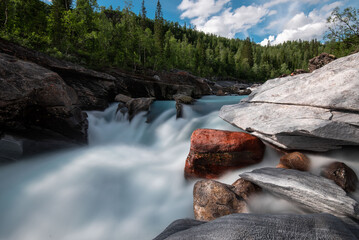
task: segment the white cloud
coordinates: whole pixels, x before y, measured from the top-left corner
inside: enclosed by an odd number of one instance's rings
[[[221,11],[223,8],[230,0],[183,0],[179,6],[178,7],[179,10],[183,11],[183,12],[180,17],[183,19],[186,18],[193,19],[193,24],[202,24],[208,17]]]
[[[260,44],[263,46],[267,45],[269,41],[273,45],[282,43],[286,41],[299,40],[299,39],[304,40],[321,39],[326,31],[327,29],[327,25],[326,20],[327,18],[335,7],[342,5],[342,3],[338,1],[330,4],[324,5],[319,11],[315,9],[311,11],[308,15],[305,15],[304,12],[300,12],[290,19],[279,34],[274,38],[271,35],[269,38],[265,38]],[[274,24],[270,23],[267,28],[271,28]]]
[[[197,25],[197,29],[204,32],[217,34],[226,37],[233,38],[237,32],[244,32],[255,25],[262,21],[264,16],[268,15],[269,11],[263,7],[257,6],[243,6],[234,10],[230,8],[224,10],[221,15],[212,17],[202,25]]]

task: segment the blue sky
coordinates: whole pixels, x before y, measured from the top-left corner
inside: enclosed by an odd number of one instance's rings
[[[337,5],[341,9],[351,6],[359,9],[359,0],[255,0],[251,1],[247,0],[161,0],[163,14],[165,19],[194,25],[199,30],[231,38],[245,38],[248,36],[256,42],[265,44],[269,41],[273,44],[278,44],[288,40],[295,40],[299,39],[306,40],[316,39],[321,40],[327,28],[326,19]],[[115,8],[120,6],[121,10],[125,5],[125,0],[98,0],[98,5],[107,7],[111,5]],[[145,0],[145,4],[149,18],[153,18],[155,11],[157,0]],[[142,0],[133,0],[133,11],[139,14]]]

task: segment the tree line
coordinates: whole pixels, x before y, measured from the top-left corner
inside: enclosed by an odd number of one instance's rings
[[[358,37],[345,31],[340,32],[338,25],[330,30],[332,34],[327,36],[330,41],[324,44],[316,40],[308,41],[289,41],[279,45],[263,47],[255,43],[249,38],[244,40],[224,38],[213,34],[208,34],[195,30],[192,26],[182,25],[176,22],[168,21],[163,18],[161,2],[158,0],[154,19],[148,19],[144,0],[142,2],[141,12],[137,14],[132,11],[132,1],[125,1],[123,8],[100,7],[95,0],[77,0],[75,5],[72,0],[53,0],[51,5],[39,0],[3,0],[0,4],[0,37],[49,54],[56,57],[68,60],[97,69],[115,67],[130,71],[141,72],[148,70],[163,70],[180,69],[189,71],[196,75],[211,78],[219,77],[254,82],[260,82],[289,73],[297,69],[306,69],[309,59],[325,51],[340,57],[348,54],[358,47]],[[342,13],[337,8],[328,21],[345,23],[345,14],[356,16],[356,10],[350,9]]]

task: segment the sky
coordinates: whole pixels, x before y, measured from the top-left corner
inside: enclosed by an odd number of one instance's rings
[[[176,21],[182,24],[186,23],[196,27],[195,29],[229,38],[238,38],[242,39],[249,37],[256,42],[265,45],[269,42],[273,45],[281,43],[285,41],[302,39],[307,40],[315,39],[322,40],[327,28],[326,20],[334,8],[339,6],[341,10],[347,7],[359,8],[359,0],[255,0],[251,1],[247,0],[160,0],[164,17],[167,20]],[[121,10],[125,5],[125,0],[98,0],[98,5],[107,7],[111,5],[115,8],[119,6]],[[157,0],[145,0],[145,4],[149,18],[154,18],[155,11]],[[132,0],[133,6],[132,10],[136,13],[140,12],[142,0]]]

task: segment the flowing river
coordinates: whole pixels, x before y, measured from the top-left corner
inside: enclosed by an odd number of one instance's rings
[[[238,103],[243,96],[227,96],[223,97],[207,96],[199,100],[192,106],[184,106],[184,118],[176,119],[175,101],[159,101],[154,103],[149,114],[142,113],[138,115],[129,123],[121,113],[116,114],[117,104],[113,104],[103,112],[89,112],[89,146],[77,149],[45,155],[0,167],[0,240],[39,240],[50,239],[73,240],[113,240],[152,239],[174,220],[181,218],[193,218],[192,203],[192,191],[194,183],[186,181],[183,176],[185,160],[189,151],[191,133],[197,128],[207,128],[238,131],[238,129],[230,125],[218,117],[218,111],[222,105]],[[336,151],[325,154],[308,154],[317,167],[327,162],[338,160],[343,161],[353,168],[358,175],[359,166],[358,161],[359,149],[351,148],[344,151]],[[258,212],[296,212],[300,211],[288,203],[267,196],[258,201],[253,201],[253,207]],[[266,166],[275,167],[281,155],[267,146],[264,160],[259,164],[227,174],[220,181],[230,184],[236,180],[239,173]]]

